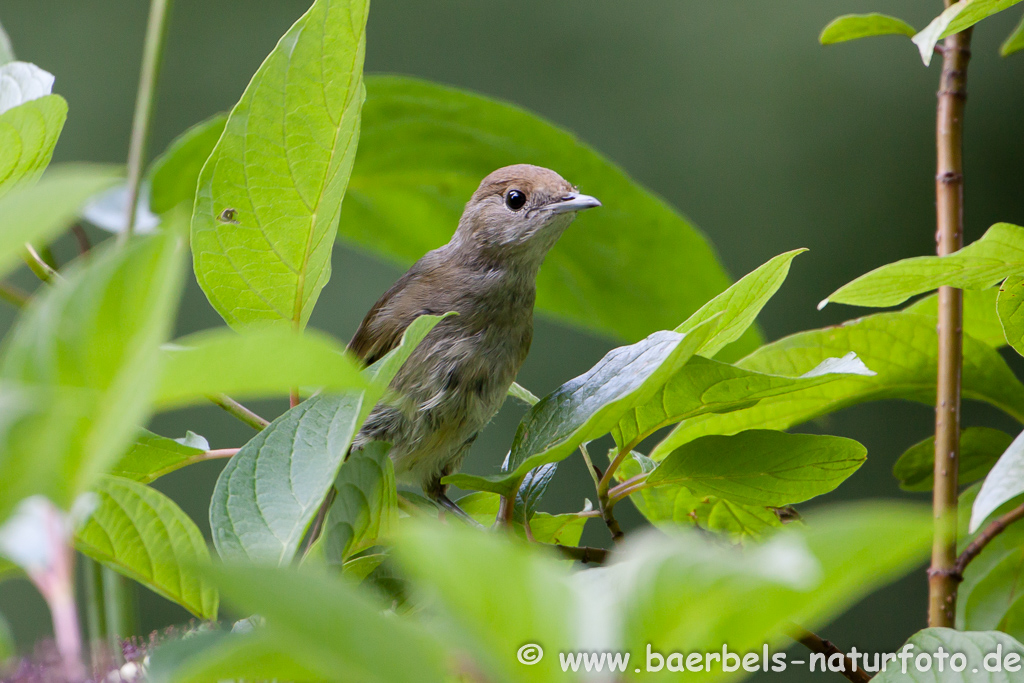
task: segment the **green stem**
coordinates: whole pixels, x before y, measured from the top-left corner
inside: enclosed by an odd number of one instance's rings
[[[270,422],[228,396],[224,394],[217,394],[208,397],[212,402],[230,414],[258,431],[262,430],[268,426]]]
[[[25,306],[29,301],[31,295],[18,287],[12,284],[5,282],[0,282],[0,299],[6,301],[16,307],[20,308]]]
[[[105,618],[111,652],[117,663],[123,663],[123,651],[121,645],[121,641],[137,634],[137,608],[134,592],[134,584],[121,575],[106,567],[101,568],[103,586]]]
[[[82,561],[86,598],[85,612],[90,645],[91,661],[95,676],[102,676],[107,653],[106,642],[108,638],[104,600],[103,577],[101,571],[101,566],[94,560],[86,556],[82,556]]]
[[[26,263],[32,272],[42,281],[48,283],[52,283],[60,279],[61,276],[46,262],[35,248],[30,244],[26,242],[26,253],[24,257]]]
[[[159,76],[169,22],[168,16],[172,0],[152,0],[150,5],[138,91],[133,121],[127,165],[127,196],[125,228],[119,237],[121,242],[126,241],[134,231],[137,204],[144,167],[152,120],[152,115],[156,98],[156,87]]]

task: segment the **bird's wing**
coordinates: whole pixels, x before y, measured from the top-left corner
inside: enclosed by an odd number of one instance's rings
[[[348,345],[348,349],[369,366],[384,356],[398,345],[405,331],[415,318],[427,311],[417,304],[416,292],[423,288],[414,286],[419,280],[426,279],[423,267],[418,262],[386,292],[378,300],[366,315]]]

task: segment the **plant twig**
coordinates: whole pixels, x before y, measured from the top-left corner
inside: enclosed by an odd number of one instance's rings
[[[289,405],[291,409],[298,406],[301,400],[298,389],[294,387],[289,393]]]
[[[558,544],[540,544],[546,547],[549,547],[563,555],[572,559],[588,564],[602,564],[606,561],[609,551],[603,548],[590,547],[586,546],[565,546]]]
[[[145,161],[156,95],[156,87],[159,76],[168,26],[168,16],[172,0],[151,0],[135,109],[127,165],[127,182],[125,227],[118,237],[122,243],[131,236],[135,229],[136,210]]]
[[[1016,521],[1024,518],[1024,503],[993,521],[970,543],[958,557],[954,566],[953,577],[957,582],[963,581],[963,574],[970,562],[977,557],[988,544],[1011,524]]]
[[[269,421],[255,413],[237,401],[224,394],[207,396],[212,402],[227,412],[241,421],[259,431],[267,427],[270,423]]]
[[[608,494],[609,500],[613,505],[640,490],[647,487],[647,479],[650,472],[644,472],[614,486],[609,489]]]
[[[866,683],[871,680],[872,676],[862,669],[858,668],[855,661],[836,647],[833,643],[795,624],[789,624],[788,628],[791,638],[804,645],[813,652],[824,654],[828,657],[838,654],[842,654],[846,662],[842,675],[853,683]]]
[[[25,245],[26,250],[25,261],[32,272],[42,281],[48,283],[52,283],[62,278],[58,272],[51,267],[31,244],[27,243]]]
[[[949,287],[940,287],[938,293],[938,346],[933,498],[934,533],[931,566],[929,570],[929,600],[928,623],[930,627],[953,627],[956,607],[957,582],[954,575],[956,560],[961,378],[962,370],[962,291]],[[963,122],[966,94],[966,71],[970,54],[971,29],[945,38],[936,125],[937,155],[936,193],[937,201],[937,254],[943,256],[959,250],[963,244]]]
[[[71,231],[78,245],[80,254],[83,255],[89,253],[91,249],[91,244],[87,234],[81,223],[76,223],[71,226]]]
[[[29,301],[31,295],[27,292],[16,286],[7,282],[0,282],[0,298],[18,308],[24,307]]]

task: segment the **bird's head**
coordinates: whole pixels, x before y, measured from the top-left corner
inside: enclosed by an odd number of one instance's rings
[[[580,193],[557,173],[546,168],[525,164],[502,167],[485,177],[465,208],[453,241],[460,249],[470,249],[486,255],[490,258],[527,264],[539,264],[580,210],[601,206],[597,199]]]

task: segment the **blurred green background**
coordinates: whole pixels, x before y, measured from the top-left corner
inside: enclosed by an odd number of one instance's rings
[[[768,339],[854,317],[859,312],[834,305],[819,313],[814,305],[837,286],[884,262],[934,250],[934,112],[939,60],[926,70],[909,40],[890,36],[823,48],[815,38],[836,14],[872,11],[892,12],[921,29],[941,8],[939,1],[696,0],[522,0],[518,2],[373,0],[368,31],[366,71],[415,75],[510,100],[570,129],[681,210],[709,236],[731,274],[738,277],[785,249],[809,247],[810,253],[796,259],[790,279],[759,320]],[[2,0],[0,16],[19,56],[56,74],[55,91],[67,98],[71,111],[54,159],[124,162],[148,4],[142,0]],[[174,10],[152,141],[153,154],[189,125],[232,105],[277,39],[309,4],[306,0],[177,0]],[[966,142],[967,240],[974,240],[994,221],[1024,222],[1024,54],[1001,60],[996,50],[1022,14],[1017,8],[977,27],[970,70]],[[886,401],[844,411],[807,428],[857,438],[869,448],[869,462],[830,499],[900,496],[889,471],[896,456],[931,430],[932,412],[926,406]],[[926,621],[924,569],[863,602],[822,633],[846,648],[889,652]],[[347,340],[370,305],[398,276],[398,271],[353,250],[338,248],[332,276],[310,323]],[[520,382],[541,395],[588,368],[614,343],[541,319]],[[241,445],[252,433],[214,407],[158,415],[151,428],[173,438],[190,429],[206,436],[215,448]],[[26,582],[0,585],[0,609],[12,622],[22,648],[49,630],[43,605]],[[206,530],[208,498],[221,464],[207,462],[158,482]],[[466,471],[493,473],[506,452],[523,409],[511,401],[475,445]],[[578,509],[593,487],[581,464],[571,459],[564,464],[542,507],[554,511]],[[222,324],[191,278],[178,327],[181,334]],[[141,589],[143,632],[187,619],[185,612]],[[968,405],[964,422],[1015,429],[1008,421],[991,411]],[[583,542],[605,545],[607,534],[592,521]],[[0,327],[9,327],[14,310],[0,308]],[[627,526],[641,521],[632,508],[620,513]],[[259,410],[274,416],[284,404],[266,402]],[[785,680],[814,679],[809,673],[788,672]],[[69,241],[56,249],[66,259],[74,253]],[[31,286],[31,275],[20,273],[20,284]]]

